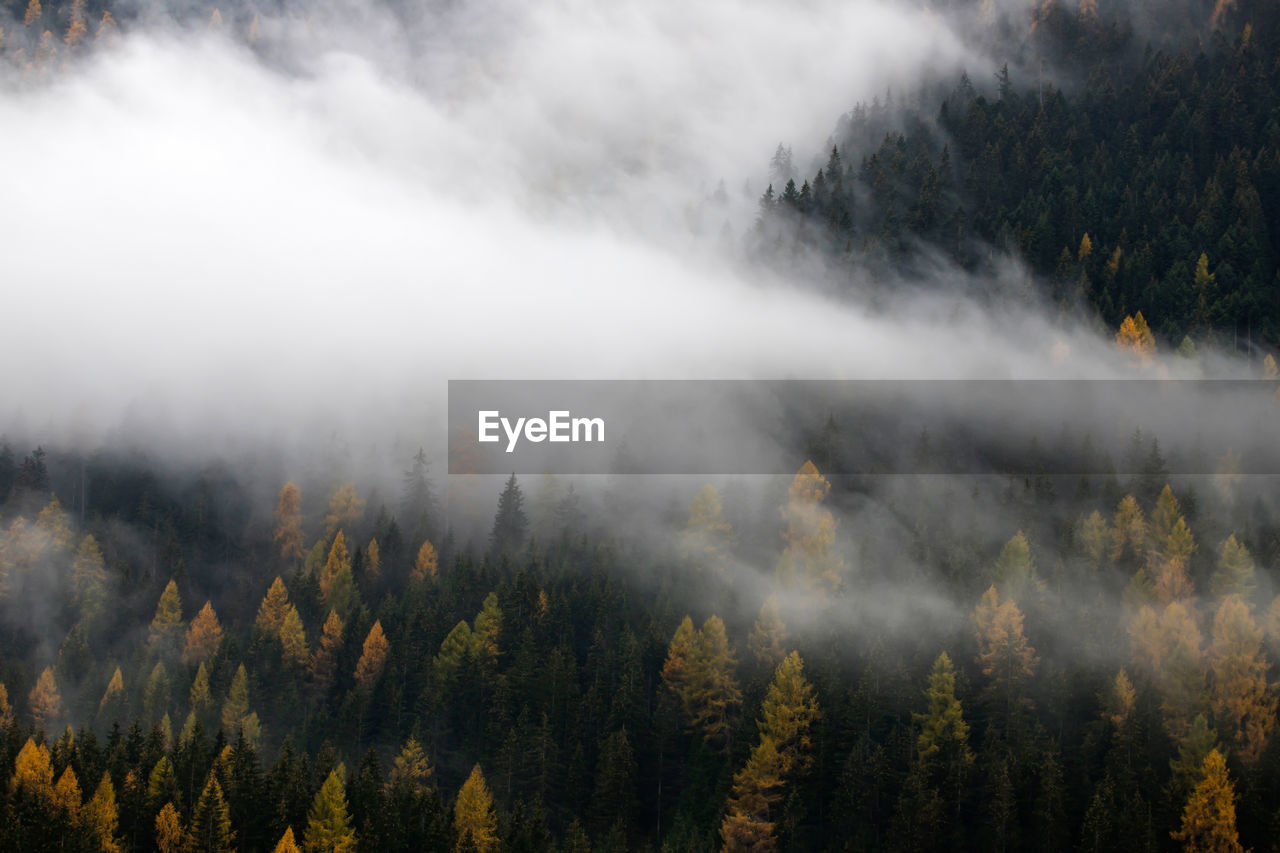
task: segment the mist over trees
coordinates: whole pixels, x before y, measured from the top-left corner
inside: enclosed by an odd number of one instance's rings
[[[827,413],[787,456],[792,476],[654,483],[643,478],[449,477],[413,439],[353,449],[339,440],[297,460],[193,448],[181,466],[138,434],[94,442],[19,418],[22,399],[6,400],[3,421],[20,427],[0,442],[0,850],[194,851],[584,851],[1275,850],[1279,836],[1280,522],[1272,478],[1242,469],[1237,447],[1199,447],[1215,472],[1180,474],[1157,422],[1121,447],[1084,447],[1080,474],[1001,470],[937,477],[929,465],[956,437],[879,422],[899,446],[908,434],[917,472],[885,477],[846,475],[851,424]],[[797,139],[760,154],[769,171],[754,221],[720,241],[734,264],[867,297],[903,281],[938,289],[989,285],[1010,257],[1028,268],[1032,288],[1063,317],[1084,315],[1101,329],[1106,352],[1141,377],[1227,353],[1272,390],[1280,328],[1280,7],[1258,0],[1043,3],[937,0],[928,10],[998,59],[994,76],[928,75],[922,86],[853,108],[828,139]],[[0,45],[11,88],[32,103],[160,13],[108,0],[9,0]],[[171,23],[223,32],[255,61],[288,63],[272,52],[273,23],[299,10],[239,2],[164,9]],[[586,169],[560,171],[549,194],[590,196]],[[336,333],[324,345],[361,364],[360,344]],[[326,393],[342,408],[350,390],[325,365]],[[391,19],[409,26],[422,10],[390,3]],[[723,183],[707,195],[716,212],[731,207]],[[647,168],[624,157],[610,165],[619,175]],[[982,306],[1014,297],[992,285]]]

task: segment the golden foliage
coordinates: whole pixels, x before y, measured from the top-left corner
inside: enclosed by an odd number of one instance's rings
[[[460,790],[454,807],[455,853],[471,849],[478,853],[490,853],[498,848],[497,821],[492,798],[479,764],[476,764]]]

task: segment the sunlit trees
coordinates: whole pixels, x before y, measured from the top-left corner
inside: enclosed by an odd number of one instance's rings
[[[430,541],[424,541],[417,554],[411,575],[413,580],[417,582],[434,581],[438,574],[438,557],[434,547]],[[376,541],[370,547],[376,546]],[[372,553],[377,554],[376,549]]]
[[[104,773],[93,795],[84,808],[84,819],[97,850],[101,853],[118,853],[123,848],[118,837],[119,819],[115,791],[109,773]]]
[[[355,602],[355,588],[350,557],[342,530],[338,530],[329,551],[328,556],[320,575],[319,582],[322,598],[327,606],[343,614],[349,613]]]
[[[186,833],[178,813],[172,802],[166,802],[157,814],[154,821],[154,830],[156,846],[159,853],[182,853]]]
[[[289,605],[288,592],[281,578],[277,576],[270,586],[259,607],[254,625],[255,629],[263,636],[274,636],[278,634],[283,624]]]
[[[1134,315],[1125,317],[1116,334],[1116,347],[1121,351],[1133,357],[1135,361],[1142,365],[1149,363],[1156,349],[1154,336],[1140,310]]]

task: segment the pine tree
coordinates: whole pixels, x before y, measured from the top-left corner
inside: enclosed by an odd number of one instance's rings
[[[389,644],[384,634],[379,621],[375,621],[363,644],[362,654],[358,662],[355,672],[355,680],[358,687],[367,693],[371,691],[381,673],[386,661]]]
[[[166,712],[170,699],[171,685],[163,662],[157,662],[150,673],[144,693],[144,709],[148,718],[155,721]]]
[[[28,696],[31,713],[38,730],[46,730],[62,714],[61,697],[57,687],[52,668],[46,667],[42,672]]]
[[[969,729],[963,718],[962,706],[955,693],[955,671],[950,657],[943,651],[935,661],[925,693],[927,708],[925,713],[915,715],[916,722],[922,727],[916,742],[919,762],[937,786],[946,778],[962,785],[965,772],[973,762],[973,755],[968,745]]]
[[[1171,788],[1180,798],[1185,798],[1203,779],[1204,763],[1210,752],[1220,750],[1217,731],[1210,726],[1205,714],[1199,714],[1195,718],[1188,731],[1178,743],[1178,753],[1176,758],[1170,760],[1170,768],[1172,775]]]
[[[199,613],[192,619],[186,635],[186,640],[183,656],[183,662],[188,665],[198,664],[208,660],[219,647],[223,637],[223,630],[210,601],[206,601]]]
[[[273,540],[282,560],[288,563],[296,562],[304,556],[305,551],[302,524],[300,491],[297,485],[290,480],[281,488],[275,513],[275,525]]]
[[[370,580],[376,580],[380,577],[381,569],[381,558],[380,547],[375,537],[370,542],[365,552],[362,570]]]
[[[357,838],[349,817],[344,780],[346,770],[339,764],[328,776],[313,800],[307,819],[307,828],[304,834],[304,847],[308,853],[353,853],[356,848]]]
[[[477,853],[490,853],[498,848],[497,823],[492,798],[479,764],[476,764],[460,790],[454,806],[455,853],[470,851]]]
[[[498,551],[516,551],[523,543],[527,528],[527,518],[523,508],[523,495],[514,473],[509,478],[499,499],[490,538],[491,545]]]
[[[1230,780],[1223,756],[1215,749],[1206,757],[1202,771],[1203,777],[1188,799],[1183,812],[1181,828],[1171,834],[1173,840],[1183,841],[1185,853],[1245,853],[1239,842],[1236,821],[1234,788]]]
[[[448,682],[457,674],[471,652],[472,647],[471,628],[464,619],[454,626],[441,643],[440,650],[433,662],[437,676],[443,681]]]

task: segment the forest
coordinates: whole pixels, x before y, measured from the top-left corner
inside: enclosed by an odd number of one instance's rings
[[[26,401],[8,393],[0,439],[0,850],[168,853],[662,851],[1264,851],[1280,849],[1280,583],[1280,515],[1272,476],[1252,476],[1228,446],[1207,448],[1217,473],[1186,472],[1154,415],[1122,445],[1080,455],[1107,461],[1074,475],[1019,470],[867,477],[846,474],[835,455],[849,423],[815,422],[808,444],[789,449],[789,477],[722,477],[707,485],[633,477],[449,477],[433,452],[379,444],[345,455],[327,448],[303,459],[217,444],[185,454],[143,432],[89,443],[22,414]],[[835,129],[811,164],[778,145],[753,222],[731,241],[736,263],[762,274],[834,283],[839,291],[927,279],[942,262],[986,282],[1012,257],[1059,319],[1084,316],[1129,378],[1186,373],[1187,365],[1227,363],[1272,388],[1280,373],[1280,6],[1267,0],[1042,3],[1005,15],[989,0],[934,0],[929,14],[970,23],[1001,59],[993,76],[940,75],[831,117]],[[113,0],[5,0],[4,81],[30,98],[147,24],[148,10]],[[271,6],[180,4],[172,18],[268,53]],[[342,356],[374,358],[343,339]],[[331,396],[353,409],[335,378]]]

